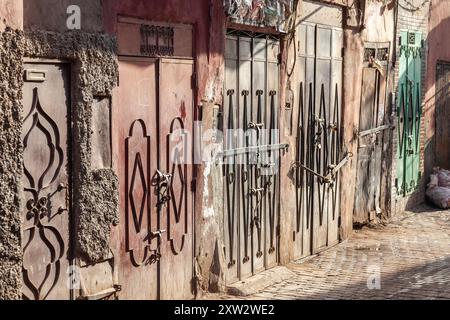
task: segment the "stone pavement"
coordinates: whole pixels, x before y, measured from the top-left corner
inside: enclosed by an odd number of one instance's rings
[[[349,240],[304,262],[295,262],[288,265],[289,269],[294,272],[295,276],[265,289],[259,293],[246,297],[234,297],[225,295],[215,298],[226,299],[391,299],[450,299],[450,211],[438,211],[422,205],[413,212],[407,212],[400,215],[387,225],[356,230]]]

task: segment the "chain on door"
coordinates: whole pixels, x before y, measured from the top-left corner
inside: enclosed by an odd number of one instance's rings
[[[22,240],[23,254],[23,283],[22,290],[24,299],[41,300],[51,299],[64,300],[72,299],[69,275],[71,271],[70,225],[71,220],[69,204],[69,167],[68,146],[70,110],[70,70],[68,65],[62,64],[38,64],[26,63],[25,68],[23,95],[23,117],[24,121],[22,135],[24,158],[23,193],[22,224],[23,236]]]
[[[137,58],[121,58],[119,65],[120,77],[120,85],[117,92],[117,107],[115,111],[113,125],[118,131],[116,157],[122,190],[120,194],[121,212],[119,268],[120,299],[183,299],[192,297],[191,283],[193,268],[192,238],[193,196],[190,186],[192,177],[190,135],[192,128],[193,96],[192,87],[193,61],[188,60]]]
[[[224,139],[224,151],[222,155],[224,179],[224,224],[225,254],[227,265],[227,282],[237,281],[276,265],[278,260],[279,190],[279,154],[288,146],[279,144],[278,127],[278,104],[279,94],[278,90],[279,72],[278,59],[279,41],[264,35],[248,35],[235,33],[227,36],[226,49],[225,101],[223,109]]]
[[[300,258],[317,252],[338,242],[339,209],[340,199],[340,186],[339,171],[348,161],[352,154],[345,154],[342,146],[341,129],[341,109],[342,57],[343,35],[341,28],[327,26],[304,22],[298,28],[300,43],[297,60],[299,75],[297,120],[296,159],[292,166],[297,187],[296,196],[296,212],[293,238],[296,250],[296,257]]]
[[[422,114],[421,95],[421,75],[423,48],[422,33],[418,32],[402,31],[400,38],[399,82],[397,99],[398,137],[397,160],[397,173],[396,186],[398,195],[405,196],[418,188],[421,176],[420,167],[420,131]]]

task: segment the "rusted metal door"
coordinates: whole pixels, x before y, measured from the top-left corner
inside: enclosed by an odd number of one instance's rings
[[[450,168],[450,94],[450,62],[441,62],[443,61],[437,63],[436,96],[436,150],[436,162],[438,166],[445,168]]]
[[[70,227],[71,217],[69,194],[70,196],[70,171],[68,139],[69,135],[70,113],[70,72],[69,65],[63,64],[40,64],[26,63],[25,68],[23,95],[23,116],[24,122],[22,136],[24,151],[24,158],[22,226],[23,234],[22,242],[23,250],[23,298],[37,300],[53,299],[64,300],[71,299],[72,295],[70,283],[71,265],[71,254]]]
[[[382,190],[383,186],[383,179],[382,168],[384,151],[388,148],[385,137],[385,131],[391,127],[386,118],[387,114],[386,109],[386,90],[388,75],[389,43],[367,43],[365,49],[361,98],[358,143],[358,163],[355,198],[354,216],[353,223],[366,223],[380,216],[385,209],[383,196],[387,194],[386,190]]]
[[[120,228],[119,281],[122,288],[119,299],[177,299],[188,298],[192,296],[191,284],[193,260],[192,241],[193,205],[191,161],[192,152],[189,135],[192,131],[192,124],[193,101],[192,86],[193,60],[180,60],[137,58],[121,58],[119,65],[120,83],[117,93],[117,105],[114,116],[113,124],[117,131],[117,165],[122,189],[121,194],[121,224]]]
[[[288,146],[279,144],[278,127],[278,104],[279,68],[278,63],[279,41],[263,35],[232,33],[227,36],[226,49],[225,98],[223,124],[225,129],[224,134],[223,170],[224,174],[224,223],[225,253],[227,265],[227,282],[231,283],[276,265],[278,260],[279,190],[279,153]]]
[[[297,131],[296,160],[292,168],[295,172],[297,191],[296,197],[297,205],[294,230],[294,241],[296,249],[296,257],[300,258],[315,253],[335,244],[339,241],[338,231],[339,221],[340,186],[339,171],[347,162],[351,155],[343,153],[341,132],[342,70],[342,58],[343,36],[341,28],[303,22],[298,29],[300,44],[298,51],[299,85],[299,97],[296,121]]]

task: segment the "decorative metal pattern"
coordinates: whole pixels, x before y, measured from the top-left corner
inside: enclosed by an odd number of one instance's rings
[[[141,25],[141,54],[145,56],[154,57],[165,56],[169,57],[174,55],[174,29],[171,27],[165,27],[149,25]]]
[[[228,263],[228,268],[230,268],[236,264],[234,248],[234,242],[237,235],[234,231],[236,222],[235,220],[236,214],[235,215],[236,199],[236,177],[235,156],[227,159],[228,164],[225,164],[226,194],[227,193],[226,200],[228,224],[228,235],[230,244],[228,248],[228,253],[227,257]],[[235,94],[235,90],[228,90],[227,95],[229,100],[228,111],[228,128],[230,131],[235,129],[235,122],[233,98]],[[233,149],[234,143],[233,134],[228,134],[227,148]]]
[[[304,222],[308,231],[312,226],[312,218],[317,209],[319,220],[317,225],[321,226],[328,223],[327,218],[332,214],[332,220],[336,220],[336,215],[338,203],[339,170],[348,160],[348,156],[341,160],[340,116],[339,87],[337,82],[334,86],[335,98],[331,109],[326,105],[325,90],[323,83],[320,87],[320,98],[318,107],[314,102],[314,95],[313,84],[309,82],[308,105],[307,111],[304,107],[304,85],[300,83],[300,96],[297,135],[297,148],[295,168],[295,179],[297,188],[296,199],[297,206],[296,219],[296,231],[299,233]]]
[[[29,142],[45,141],[46,146],[42,143],[42,158],[49,162],[24,163],[24,172],[28,182],[25,187],[25,193],[31,193],[32,197],[26,203],[26,219],[33,225],[23,230],[24,245],[23,249],[24,261],[33,261],[33,265],[24,264],[23,269],[24,285],[29,289],[33,296],[25,296],[25,298],[39,300],[43,300],[47,298],[55,287],[61,275],[61,260],[64,255],[66,248],[59,230],[49,224],[52,219],[66,210],[61,208],[55,210],[51,200],[55,194],[66,188],[59,186],[54,193],[45,192],[58,180],[64,159],[64,154],[61,146],[60,135],[57,124],[44,110],[41,105],[37,87],[33,91],[33,103],[29,113],[24,120],[24,128],[30,127],[23,138],[24,155],[31,151]],[[39,252],[39,257],[34,256]],[[37,166],[43,164],[45,166]]]
[[[150,262],[150,247],[152,239],[148,236],[151,230],[150,221],[150,199],[149,195],[150,169],[150,154],[151,150],[150,141],[145,123],[141,118],[133,122],[130,128],[128,137],[125,140],[126,183],[125,188],[126,197],[125,201],[126,211],[125,231],[126,239],[126,247],[132,263],[137,267]],[[135,148],[140,151],[132,150],[130,146],[141,146],[141,148]]]
[[[406,195],[417,189],[421,175],[420,168],[420,131],[422,115],[421,94],[422,44],[420,33],[410,32],[401,32],[401,39],[399,81],[397,101],[398,135],[397,172],[396,186],[398,195]]]
[[[187,219],[187,181],[186,176],[187,168],[186,162],[181,160],[186,159],[186,154],[188,151],[187,139],[182,118],[178,117],[172,121],[170,128],[170,132],[167,138],[168,139],[167,144],[168,148],[167,153],[167,159],[172,161],[170,174],[171,178],[169,187],[170,199],[168,207],[168,221],[169,239],[172,251],[175,255],[179,254],[184,248],[185,238],[188,232]],[[181,224],[182,230],[181,239],[175,239],[175,232],[171,232],[175,226]],[[176,132],[181,143],[176,146],[171,146],[171,136]],[[170,152],[172,152],[172,157],[169,157]]]

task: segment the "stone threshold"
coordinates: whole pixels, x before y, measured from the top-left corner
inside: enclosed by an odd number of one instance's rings
[[[285,266],[278,266],[271,269],[264,271],[245,280],[234,283],[226,287],[227,294],[235,296],[240,296],[244,297],[259,293],[268,287],[289,279],[293,277],[294,273]]]

